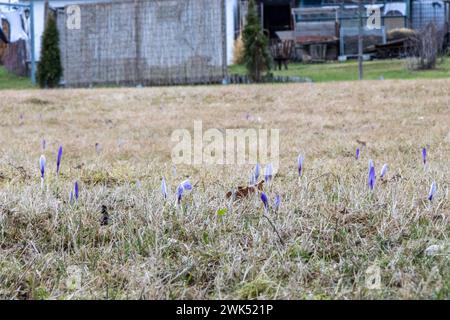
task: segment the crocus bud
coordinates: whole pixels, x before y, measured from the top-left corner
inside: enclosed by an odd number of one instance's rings
[[[46,159],[44,155],[41,155],[39,163],[40,168],[41,178],[44,179],[45,175],[45,173]]]
[[[260,167],[259,163],[256,163],[254,170],[254,182],[255,180],[254,184],[256,184],[258,180],[260,173]]]
[[[267,195],[263,192],[261,194],[261,201],[263,202],[264,208],[267,213],[268,210],[268,199]]]
[[[428,200],[431,201],[432,201],[435,196],[437,189],[436,183],[434,182],[432,182],[428,196]]]
[[[162,196],[163,194],[164,199],[167,199],[167,189],[166,182],[163,176],[162,180],[161,185]]]
[[[368,185],[370,190],[373,190],[375,185],[375,181],[376,177],[374,164],[372,160],[369,160],[369,164],[368,181]]]
[[[62,146],[60,146],[58,150],[57,159],[57,167],[56,171],[57,175],[59,174],[61,162],[62,156],[63,149],[62,151]]]
[[[265,180],[267,183],[271,181],[273,177],[273,167],[271,163],[270,163],[266,165],[265,170]]]
[[[79,185],[77,181],[76,181],[74,185],[74,196],[76,201],[78,200],[79,196]]]
[[[304,157],[301,155],[299,155],[297,159],[297,164],[299,177],[300,176],[302,175],[303,167]]]
[[[382,179],[384,178],[386,174],[388,169],[388,165],[386,164],[384,164],[380,172],[380,178]]]
[[[280,195],[276,195],[276,197],[274,199],[274,209],[277,210],[278,210],[281,204],[281,199]]]

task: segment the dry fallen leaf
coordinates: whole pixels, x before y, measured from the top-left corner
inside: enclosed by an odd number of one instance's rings
[[[358,139],[356,139],[357,142],[363,146],[366,146],[368,144],[366,142]]]
[[[264,179],[257,184],[248,186],[238,186],[237,190],[235,190],[227,192],[226,197],[229,198],[233,196],[234,193],[234,199],[237,200],[243,198],[244,198],[259,191],[263,191]]]

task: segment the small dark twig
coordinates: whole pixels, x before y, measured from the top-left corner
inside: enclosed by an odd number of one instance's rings
[[[280,235],[275,226],[268,216],[264,215],[262,216],[265,217],[268,221],[272,227],[274,231],[277,235],[282,245],[284,245],[284,242]]]

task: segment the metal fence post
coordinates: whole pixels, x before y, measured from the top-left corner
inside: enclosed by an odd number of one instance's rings
[[[35,51],[35,42],[34,21],[34,0],[30,0],[30,24],[31,44],[31,80],[33,84],[36,84],[36,72]]]

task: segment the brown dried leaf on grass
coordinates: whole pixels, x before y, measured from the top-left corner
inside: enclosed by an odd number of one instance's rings
[[[257,192],[261,192],[263,190],[264,180],[263,180],[258,183],[254,185],[246,186],[238,186],[236,190],[234,190],[227,192],[226,197],[229,198],[233,196],[234,194],[234,200],[236,200],[244,198],[248,196]]]
[[[367,146],[367,142],[359,139],[356,139],[357,143],[358,143],[363,146],[366,147]]]

